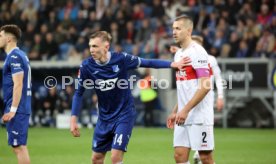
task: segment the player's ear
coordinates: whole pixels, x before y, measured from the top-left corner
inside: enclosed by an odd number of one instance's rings
[[[7,36],[7,40],[8,42],[17,41],[14,35],[12,35],[8,34]]]
[[[12,36],[8,35],[7,35],[6,39],[8,39],[5,41],[10,42],[12,40]]]
[[[192,27],[188,28],[188,31],[190,35],[192,35],[193,29],[191,28]]]
[[[110,46],[110,43],[107,43],[105,47],[109,50]]]

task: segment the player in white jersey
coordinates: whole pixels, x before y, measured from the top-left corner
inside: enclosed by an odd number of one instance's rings
[[[209,54],[208,57],[208,62],[211,70],[210,71],[212,84],[213,84],[215,84],[217,89],[216,108],[218,112],[221,112],[224,106],[224,96],[222,79],[221,75],[221,71],[216,59],[214,56]],[[200,36],[192,35],[192,40],[196,41],[198,44],[202,45],[203,43],[203,38]],[[171,44],[170,47],[170,51],[173,55],[174,54],[180,49],[178,45],[176,44]],[[213,89],[213,85],[212,85],[212,89]]]
[[[218,65],[217,61],[215,57],[211,55],[208,55],[208,59],[209,65],[211,69],[211,73],[212,89],[215,82],[217,90],[216,108],[219,113],[222,109],[224,105],[223,94],[223,87],[222,82],[221,71]],[[196,41],[198,44],[203,45],[203,39],[202,37],[197,35],[193,35],[192,38],[192,40]],[[197,150],[194,154],[193,158],[194,160],[194,164],[199,164],[201,163],[198,151]],[[214,90],[210,90],[212,91]]]
[[[205,164],[213,164],[214,162],[212,155],[212,151],[214,148],[213,122],[214,117],[213,106],[213,92],[208,92],[211,90],[210,71],[208,64],[208,54],[202,46],[192,40],[191,36],[193,28],[193,22],[191,18],[185,15],[175,18],[173,25],[173,35],[175,42],[179,44],[181,48],[175,53],[175,61],[179,61],[184,57],[189,56],[192,62],[190,66],[186,66],[184,71],[177,71],[176,75],[177,83],[177,90],[178,102],[173,111],[167,120],[167,124],[168,128],[174,128],[174,147],[175,151],[174,156],[176,163],[189,164],[189,153],[191,149],[199,151],[201,161]]]

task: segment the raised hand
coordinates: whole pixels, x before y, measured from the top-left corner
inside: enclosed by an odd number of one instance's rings
[[[185,66],[191,65],[191,59],[188,57],[184,57],[184,58],[177,62],[172,62],[171,67],[174,68],[181,70],[183,70]]]

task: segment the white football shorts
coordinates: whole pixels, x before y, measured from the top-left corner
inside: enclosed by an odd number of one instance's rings
[[[195,124],[197,125],[189,125],[181,126],[175,125],[174,128],[174,147],[185,147],[190,148],[195,151],[198,150],[214,150],[214,140],[213,125],[199,125]]]

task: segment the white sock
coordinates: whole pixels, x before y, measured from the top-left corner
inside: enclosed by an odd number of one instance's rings
[[[200,159],[199,152],[197,151],[196,150],[193,156],[194,159]]]
[[[115,163],[117,164],[123,164],[123,161],[119,162]]]

